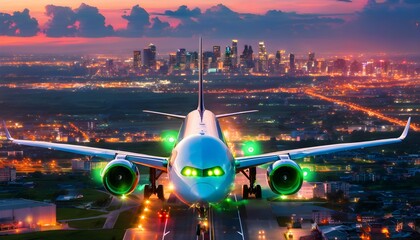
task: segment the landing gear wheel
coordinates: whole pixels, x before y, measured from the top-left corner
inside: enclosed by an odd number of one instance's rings
[[[144,199],[149,199],[150,195],[151,197],[152,191],[152,190],[150,186],[149,185],[145,185],[144,190]]]
[[[244,199],[248,199],[249,193],[249,189],[248,185],[243,185],[242,192],[242,198]]]
[[[262,197],[262,189],[260,185],[256,185],[255,190],[255,195],[256,199],[261,199]]]
[[[158,185],[157,190],[156,188],[158,198],[161,200],[165,200],[164,193],[163,185]]]

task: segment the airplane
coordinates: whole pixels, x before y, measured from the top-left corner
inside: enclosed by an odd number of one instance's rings
[[[173,114],[147,110],[143,112],[179,119],[183,121],[179,131],[178,138],[169,157],[154,156],[131,152],[58,143],[14,139],[9,132],[3,120],[3,126],[7,139],[12,143],[27,146],[45,148],[95,157],[105,158],[110,160],[101,173],[103,185],[108,192],[115,196],[126,196],[134,191],[138,183],[140,177],[137,165],[149,167],[149,176],[150,184],[146,185],[143,192],[145,200],[154,194],[160,199],[164,199],[164,187],[155,183],[163,173],[167,173],[170,182],[174,187],[173,194],[184,203],[205,214],[206,210],[210,204],[221,202],[229,195],[234,184],[236,174],[243,173],[250,182],[242,187],[242,196],[245,200],[251,195],[258,199],[262,198],[261,186],[256,184],[256,166],[267,165],[267,179],[269,187],[274,193],[282,195],[290,195],[296,193],[301,188],[304,178],[302,169],[294,160],[305,157],[376,146],[402,142],[406,137],[409,130],[411,117],[409,118],[401,135],[396,138],[350,143],[343,143],[279,151],[252,156],[240,157],[235,158],[228,147],[219,123],[219,119],[258,111],[252,110],[222,114],[217,115],[205,108],[203,85],[202,39],[199,39],[199,62],[198,107],[186,115]]]

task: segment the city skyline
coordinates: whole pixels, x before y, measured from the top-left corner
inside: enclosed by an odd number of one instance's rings
[[[209,1],[204,4],[188,1],[180,3],[164,1],[157,4],[147,0],[138,5],[132,1],[125,1],[121,4],[109,3],[100,4],[96,1],[75,1],[71,3],[60,1],[49,3],[45,1],[24,4],[20,2],[4,4],[0,10],[3,25],[0,31],[0,52],[28,53],[51,52],[105,53],[110,52],[119,53],[141,47],[150,42],[164,47],[163,51],[195,44],[198,36],[202,36],[214,45],[222,45],[232,39],[239,39],[238,47],[264,40],[268,47],[268,52],[275,52],[276,48],[288,49],[295,52],[372,52],[395,53],[414,53],[420,50],[420,29],[419,25],[420,17],[416,14],[420,9],[420,2],[408,0],[396,1],[332,1],[320,3],[312,3],[302,0],[288,4],[271,1],[251,2],[246,8],[235,1]]]

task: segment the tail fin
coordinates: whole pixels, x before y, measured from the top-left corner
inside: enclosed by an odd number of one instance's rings
[[[198,100],[198,106],[197,110],[199,111],[201,116],[202,116],[205,110],[204,105],[203,85],[203,62],[202,57],[203,59],[202,53],[203,55],[202,48],[202,39],[200,36],[199,43],[199,80],[198,95],[199,93]]]

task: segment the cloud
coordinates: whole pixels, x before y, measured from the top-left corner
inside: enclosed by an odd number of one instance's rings
[[[98,8],[87,5],[83,3],[78,8],[74,10],[68,7],[49,5],[46,6],[46,14],[49,18],[44,30],[47,36],[52,37],[94,37],[92,38],[110,36],[114,35],[114,31],[112,25],[105,25],[105,17],[99,12]]]
[[[48,5],[45,7],[46,11],[46,15],[50,18],[46,24],[45,32],[47,36],[52,37],[73,37],[77,35],[76,16],[75,12],[71,8],[65,7],[52,5]]]
[[[200,14],[195,14],[194,17],[189,17],[177,18],[181,20],[180,24],[173,29],[171,34],[177,36],[193,36],[199,34],[205,36],[224,38],[236,37],[251,38],[257,37],[261,39],[266,38],[278,38],[287,39],[299,37],[313,36],[316,37],[322,34],[327,33],[332,29],[333,25],[342,24],[344,20],[334,17],[330,17],[313,14],[301,14],[290,12],[289,13],[275,10],[271,10],[264,14],[247,14],[236,12],[224,5],[220,4],[208,9]]]
[[[152,37],[161,37],[166,35],[170,35],[168,33],[172,31],[172,30],[169,23],[167,22],[162,21],[157,17],[153,18],[152,18],[151,22],[152,22],[151,28],[149,28],[147,32],[147,36]]]
[[[79,8],[75,10],[78,23],[79,21],[78,35],[84,37],[101,37],[110,36],[114,34],[113,26],[109,25],[105,25],[105,17],[99,12],[98,8],[87,5],[82,3]]]
[[[17,36],[26,37],[33,36],[37,34],[39,30],[38,22],[35,18],[31,18],[30,14],[28,9],[24,9],[22,12],[16,11],[11,15],[6,13],[0,13],[0,35],[13,36]]]
[[[200,15],[201,14],[201,10],[199,8],[195,8],[192,10],[191,10],[185,5],[181,5],[176,11],[166,10],[163,15],[176,18],[187,18],[196,17]]]
[[[409,44],[413,42],[420,42],[420,36],[417,30],[416,22],[420,19],[420,5],[415,5],[411,0],[409,4],[407,1],[389,0],[382,3],[379,3],[373,0],[370,0],[361,12],[356,14],[356,18],[343,26],[344,32],[349,36],[357,36],[362,39],[380,44],[386,44],[391,45],[396,43],[401,44]]]
[[[148,12],[143,8],[138,5],[134,6],[133,6],[129,15],[124,15],[121,17],[128,21],[126,29],[121,30],[119,31],[119,35],[129,37],[139,37],[144,36],[145,31],[150,25],[150,19],[149,21],[150,16]]]

